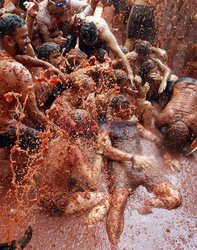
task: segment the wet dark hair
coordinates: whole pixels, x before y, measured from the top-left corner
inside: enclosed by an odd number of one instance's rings
[[[0,19],[0,38],[2,38],[7,35],[12,36],[14,32],[15,32],[17,28],[20,28],[25,25],[25,23],[24,19],[19,16],[15,14],[7,14],[9,15],[2,16]]]
[[[197,84],[197,80],[189,77],[183,77],[185,78],[181,78],[176,81],[168,81],[168,83],[166,87],[166,90],[165,91],[168,98],[170,101],[170,99],[172,95],[174,86],[179,83],[183,83],[183,82],[191,84]]]
[[[148,60],[146,61],[141,65],[139,75],[141,77],[142,81],[142,85],[144,85],[146,83],[146,79],[148,74],[150,71],[151,70],[156,67],[156,62],[153,60]]]
[[[114,72],[116,78],[116,82],[119,86],[120,85],[125,81],[128,79],[127,75],[125,71],[120,69],[115,69]]]
[[[61,52],[61,50],[60,46],[55,43],[51,42],[46,42],[48,43],[45,43],[38,48],[37,50],[37,54],[39,59],[48,59],[51,54],[52,53],[57,52]]]
[[[128,105],[130,104],[129,99],[122,95],[117,95],[119,96],[115,96],[111,101],[111,107],[112,109],[116,109],[121,106]]]
[[[180,120],[176,120],[178,121],[174,121],[169,124],[166,133],[166,138],[165,138],[167,145],[175,149],[179,148],[183,149],[183,146],[184,148],[186,142],[188,141],[189,137],[189,130],[186,124]]]
[[[82,35],[83,39],[88,41],[93,42],[97,37],[99,33],[98,34],[98,30],[94,22],[87,22],[85,23],[81,26],[80,33]]]
[[[176,84],[182,82],[190,83],[197,84],[197,79],[192,78],[188,77],[183,77],[185,78],[181,78],[176,81]]]
[[[150,54],[151,52],[151,45],[148,41],[144,41],[140,40],[141,41],[137,41],[135,45],[135,49],[138,54],[141,55],[146,56]]]
[[[105,57],[108,56],[108,53],[105,49],[101,48],[97,50],[95,54],[96,59],[101,63],[105,62]]]

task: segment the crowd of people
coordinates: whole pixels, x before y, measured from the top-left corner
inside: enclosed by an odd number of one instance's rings
[[[1,162],[9,159],[13,148],[26,151],[34,161],[30,167],[41,165],[36,179],[39,175],[39,205],[52,215],[70,215],[80,212],[89,212],[85,221],[86,226],[92,226],[106,217],[106,229],[112,246],[117,246],[124,226],[124,212],[128,198],[140,184],[155,196],[146,201],[143,208],[139,209],[139,213],[151,213],[153,208],[175,209],[181,205],[182,201],[181,191],[170,182],[160,166],[156,156],[147,156],[143,154],[141,137],[155,144],[163,157],[163,161],[171,170],[181,170],[179,163],[170,152],[176,151],[188,155],[192,154],[197,148],[197,80],[187,77],[179,79],[167,65],[167,52],[153,44],[156,34],[154,10],[159,1],[133,0],[134,1],[93,0],[88,2],[77,0],[48,0],[38,1],[0,0],[0,136]],[[119,44],[108,23],[104,18],[93,15],[98,4],[104,8],[113,4],[117,16],[120,12],[127,22],[126,35],[124,31],[118,31],[125,35],[124,44]],[[14,241],[0,245],[0,249],[23,249],[31,239],[32,229],[28,229],[26,244]],[[99,186],[101,172],[109,179],[109,191],[103,191]],[[10,173],[0,169],[0,176],[3,181]],[[29,167],[27,159],[25,167]]]

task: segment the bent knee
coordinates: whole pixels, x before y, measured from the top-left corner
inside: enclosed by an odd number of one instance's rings
[[[154,192],[161,201],[163,202],[166,209],[174,209],[178,207],[182,204],[182,196],[180,192],[175,186],[170,183],[166,182],[156,185],[153,189],[154,189]]]
[[[144,105],[145,107],[151,109],[153,109],[153,107],[151,103],[152,102],[146,101],[145,100]]]

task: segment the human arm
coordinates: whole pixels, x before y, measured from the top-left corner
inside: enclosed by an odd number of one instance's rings
[[[132,69],[131,68],[128,60],[126,56],[122,51],[120,47],[117,42],[116,38],[115,37],[110,30],[108,26],[107,25],[104,31],[101,35],[101,39],[105,41],[109,47],[110,49],[114,54],[116,56],[120,59],[121,59],[123,65],[127,71],[129,80],[130,80],[132,86],[134,87],[133,78],[134,78]]]
[[[116,161],[131,161],[131,165],[132,164],[134,169],[142,169],[146,170],[151,169],[154,164],[154,158],[141,155],[134,155],[130,153],[128,153],[113,147],[111,144],[110,138],[108,137],[106,133],[102,133],[100,136],[99,142],[100,144],[100,148],[99,152],[102,152],[104,156],[105,156],[111,160]]]
[[[159,94],[163,93],[163,92],[166,88],[168,79],[169,79],[171,72],[170,68],[166,65],[161,62],[162,61],[158,59],[154,59],[154,60],[162,71],[164,73],[163,78],[160,85],[158,92]]]
[[[168,57],[167,52],[164,50],[163,49],[152,46],[150,47],[152,48],[150,48],[152,52],[154,52],[158,57],[163,59],[163,60],[167,61]]]
[[[141,124],[137,123],[137,126],[138,132],[140,135],[142,137],[157,144],[160,148],[162,146],[164,141],[164,137],[160,134],[160,136],[157,136],[150,131],[145,129]],[[162,152],[164,161],[168,167],[172,170],[179,170],[180,168],[179,162],[175,159],[167,152],[162,150]]]
[[[136,127],[139,135],[143,138],[153,142],[157,144],[161,144],[162,140],[162,138],[156,135],[149,130],[145,129],[139,122],[137,122]]]
[[[39,8],[39,7],[38,3],[34,0],[31,2],[24,2],[24,5],[27,11],[26,22],[28,29],[28,35],[31,41],[32,37],[34,28],[34,22],[38,12]]]
[[[77,14],[75,16],[76,20],[82,21],[83,20],[84,20],[86,16],[89,16],[94,14],[94,10],[91,5],[82,1],[76,0],[71,0],[70,2],[71,6]]]
[[[52,69],[54,73],[58,74],[59,75],[63,78],[65,78],[65,75],[58,69],[51,64],[43,60],[26,55],[18,55],[15,57],[17,61],[21,63],[25,66],[34,67],[39,67]]]
[[[133,155],[129,153],[123,151],[113,147],[111,143],[110,137],[109,136],[106,130],[100,132],[98,136],[98,140],[99,152],[101,153],[108,158],[115,161],[132,161],[133,159]]]
[[[28,114],[28,116],[34,124],[38,124],[42,128],[44,128],[46,124],[46,119],[45,115],[41,112],[39,110],[37,106],[34,90],[33,85],[33,81],[30,73],[25,67],[18,63],[14,65],[13,65],[11,69],[9,70],[8,68],[8,78],[10,79],[9,83],[10,87],[10,90],[20,94],[19,100],[24,107],[24,112]]]
[[[7,13],[15,13],[16,8],[14,4],[11,2],[6,5],[4,5],[4,7],[0,9],[0,16],[1,16]]]

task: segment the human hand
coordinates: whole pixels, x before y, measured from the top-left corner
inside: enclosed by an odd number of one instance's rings
[[[63,35],[62,31],[60,32],[58,37],[54,38],[54,42],[60,46],[61,46],[61,47],[66,45],[67,43],[67,38],[64,38]]]
[[[135,89],[134,78],[133,73],[129,73],[128,76],[128,78],[131,84],[132,89]]]
[[[138,169],[142,171],[143,170],[147,171],[148,170],[152,170],[154,168],[155,164],[155,158],[152,156],[149,157],[140,155],[136,155],[133,157],[133,161],[134,165],[133,167],[134,169]]]
[[[179,161],[178,161],[175,159],[165,159],[165,162],[172,171],[179,171],[180,170],[180,166]]]
[[[127,59],[130,60],[135,60],[137,58],[138,54],[134,51],[130,52],[129,52],[127,56]]]
[[[35,18],[38,12],[39,8],[39,7],[38,3],[34,0],[30,2],[27,2],[29,1],[24,2],[24,5],[27,11],[27,15],[31,17]]]
[[[104,153],[102,152],[106,149],[105,148],[111,145],[111,143],[108,137],[106,132],[104,131],[105,132],[100,132],[98,133],[97,142],[97,152],[102,153]]]
[[[166,89],[167,83],[167,81],[166,80],[162,80],[162,81],[159,88],[158,93],[159,94],[164,93],[162,92]]]
[[[84,13],[78,13],[80,14],[76,14],[75,17],[75,22],[78,26],[79,25],[85,20],[85,16]]]

